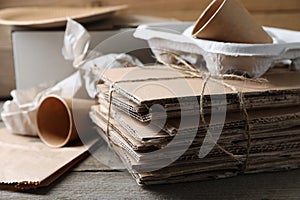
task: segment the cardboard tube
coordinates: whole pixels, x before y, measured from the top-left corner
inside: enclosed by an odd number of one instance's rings
[[[271,43],[274,41],[272,39],[255,20],[242,4],[236,0],[213,0],[201,15],[197,21],[193,30],[192,35],[198,38],[203,39],[226,42],[237,43],[249,43],[254,44],[267,43]]]
[[[82,127],[86,127],[87,130],[91,129],[91,122],[88,116],[89,109],[95,102],[91,100],[79,99],[64,99],[58,96],[54,95],[50,95],[43,99],[39,106],[37,113],[37,124],[38,134],[41,140],[46,144],[51,147],[62,147],[73,142],[79,139],[78,131],[76,127],[77,122]],[[75,124],[74,115],[75,111],[77,116],[82,116],[77,119]]]

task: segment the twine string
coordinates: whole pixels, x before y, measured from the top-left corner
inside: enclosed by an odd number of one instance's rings
[[[110,132],[110,128],[111,124],[110,121],[111,119],[112,105],[113,92],[115,91],[114,86],[114,85],[113,83],[110,87],[109,92],[109,104],[107,116],[107,122],[106,131],[106,135],[108,139],[109,142],[108,143],[109,147],[113,147],[110,145],[114,142],[112,140],[111,142]]]
[[[239,162],[243,164],[241,171],[244,172],[248,169],[250,153],[252,139],[250,130],[250,126],[249,117],[245,103],[243,93],[239,91],[236,87],[227,83],[223,82],[223,80],[233,80],[246,81],[260,83],[267,83],[268,81],[263,78],[258,78],[252,79],[237,75],[231,74],[221,74],[214,75],[208,72],[201,71],[194,66],[190,64],[183,59],[179,56],[171,52],[162,53],[156,57],[157,61],[178,71],[186,76],[178,77],[156,78],[144,78],[132,80],[122,80],[111,83],[109,93],[109,99],[108,97],[109,105],[108,109],[107,120],[106,135],[110,144],[112,143],[116,145],[115,142],[111,141],[110,131],[111,121],[113,93],[116,91],[116,86],[118,83],[135,82],[143,82],[152,81],[169,80],[189,78],[199,78],[204,80],[200,97],[200,117],[206,131],[212,141],[219,149],[232,158]],[[208,125],[205,119],[204,110],[204,93],[207,85],[209,81],[219,84],[231,90],[236,93],[239,99],[240,109],[243,115],[245,122],[245,129],[247,140],[246,155],[243,156],[246,157],[242,160],[240,155],[235,155],[227,150],[217,143],[213,137],[208,129]],[[179,64],[166,63],[160,56],[169,56],[175,59]]]
[[[200,71],[194,66],[188,63],[183,59],[179,56],[171,52],[164,52],[158,56],[157,60],[163,64],[169,66],[174,69],[181,71],[182,73],[191,75],[193,77],[197,77],[205,80],[204,81],[200,97],[200,114],[201,120],[204,125],[206,131],[211,140],[212,140],[219,149],[234,159],[243,164],[241,171],[244,172],[248,169],[249,161],[251,146],[252,138],[250,128],[249,115],[245,104],[244,97],[243,93],[234,86],[224,82],[221,80],[234,80],[247,81],[259,83],[267,83],[268,81],[263,78],[258,78],[252,79],[237,75],[231,74],[224,74],[212,75],[211,73]],[[247,139],[246,155],[243,162],[240,155],[235,155],[228,151],[217,143],[213,137],[208,129],[208,126],[204,116],[204,108],[203,104],[204,94],[208,81],[212,81],[216,83],[220,84],[233,91],[236,92],[238,97],[240,106],[240,110],[246,123],[245,124],[245,131]],[[164,62],[161,56],[169,56],[177,61],[177,62],[182,64],[181,66]]]

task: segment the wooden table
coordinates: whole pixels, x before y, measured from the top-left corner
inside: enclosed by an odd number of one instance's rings
[[[0,199],[40,199],[44,198],[51,199],[192,199],[255,199],[286,199],[300,199],[300,170],[286,172],[268,173],[252,175],[246,175],[232,178],[213,181],[198,182],[166,185],[159,185],[147,187],[138,186],[133,179],[127,172],[123,172],[111,170],[99,170],[98,167],[101,168],[101,164],[96,161],[92,156],[84,161],[56,181],[48,187],[34,190],[21,192],[11,191],[0,191]]]
[[[94,158],[90,156],[61,177],[48,187],[27,191],[21,191],[0,190],[0,199],[231,199],[262,199],[267,200],[276,199],[300,199],[300,170],[294,170],[285,172],[267,173],[251,175],[245,175],[226,179],[210,181],[163,185],[150,186],[144,187],[138,186],[129,173],[122,171],[110,170]],[[0,127],[4,125],[0,123]]]

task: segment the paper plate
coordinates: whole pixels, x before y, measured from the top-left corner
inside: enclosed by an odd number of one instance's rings
[[[160,56],[160,54],[168,51],[179,55],[183,55],[187,58],[189,62],[203,66],[206,66],[209,71],[213,74],[222,74],[236,70],[237,73],[245,72],[252,77],[260,77],[268,70],[278,64],[287,63],[292,63],[291,68],[295,70],[300,69],[300,31],[294,31],[283,29],[268,27],[263,27],[266,32],[273,38],[273,44],[258,44],[236,43],[221,42],[217,41],[194,38],[192,35],[192,31],[195,25],[194,22],[173,22],[171,23],[165,23],[146,25],[141,25],[135,30],[134,37],[141,39],[147,40],[151,49],[155,56]]]
[[[81,23],[91,22],[102,19],[108,17],[117,11],[127,8],[127,5],[121,5],[119,6],[91,7],[38,7],[22,7],[8,8],[0,10],[0,24],[4,25],[17,26],[24,26],[40,28],[56,27],[65,26],[67,17],[74,19]]]

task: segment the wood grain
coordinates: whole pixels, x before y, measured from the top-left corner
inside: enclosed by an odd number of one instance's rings
[[[300,12],[287,12],[273,13],[269,13],[257,12],[259,13],[254,13],[254,18],[261,24],[266,26],[270,26],[274,27],[283,28],[289,29],[296,30],[300,31]]]
[[[15,89],[15,80],[14,67],[13,62],[12,49],[7,48],[1,49],[0,47],[0,97],[2,98],[9,97],[10,91],[14,89]]]
[[[296,10],[299,11],[300,9],[300,1],[298,0],[241,0],[241,1],[249,11],[273,11],[277,12],[284,11]]]
[[[0,191],[1,198],[6,199],[39,199],[43,198],[54,199],[159,199],[222,199],[226,200],[237,199],[274,199],[278,200],[295,199],[299,198],[300,182],[300,169],[295,171],[254,175],[248,175],[215,181],[185,183],[166,185],[161,185],[142,187],[137,185],[129,174],[125,172],[70,172],[63,176],[49,187],[19,193],[14,191]]]
[[[0,48],[3,49],[7,49],[11,48],[11,28],[7,26],[1,26],[0,24]]]
[[[89,157],[85,159],[85,161],[75,166],[72,170],[74,172],[85,172],[96,171],[100,172],[111,171],[116,171],[117,173],[117,170],[113,170],[108,167],[100,162],[95,158],[93,156],[89,156]]]
[[[4,0],[0,0],[0,8],[14,7],[17,6],[45,6],[49,5],[60,6],[97,6],[98,4],[96,0],[42,0],[44,1],[36,0],[25,0],[21,1],[17,0],[8,0],[10,1]]]
[[[145,8],[155,10],[189,10],[198,8],[204,8],[204,5],[208,4],[210,0],[184,0],[186,1],[178,0],[153,0],[149,1],[131,0],[45,0],[41,1],[35,0],[25,0],[21,1],[17,0],[0,0],[0,8],[18,6],[25,6],[34,5],[38,6],[51,5],[57,5],[80,6],[97,6],[101,5],[124,4],[128,4],[133,10],[140,9],[144,10]],[[294,10],[300,10],[300,1],[298,0],[245,0],[241,0],[241,1],[249,11],[271,11]]]
[[[300,32],[300,12],[273,12],[269,13],[261,12],[256,12],[252,13],[253,17],[257,20],[259,24],[267,26],[270,26],[295,30],[299,30]],[[193,21],[197,20],[201,13],[197,10],[191,10],[187,12],[183,12],[179,10],[166,11],[166,12],[155,11],[149,10],[144,10],[146,11],[141,11],[134,12],[137,14],[152,15],[154,16],[170,18],[174,18],[185,21]]]
[[[129,0],[97,0],[102,5],[121,4],[125,3],[129,5],[132,10],[136,10],[140,9],[144,10],[146,8],[153,10],[183,10],[202,9],[206,7],[212,0],[184,0],[186,1],[178,0],[153,0],[149,1]],[[280,0],[241,0],[241,1],[249,11],[272,11],[295,10],[300,10],[300,1],[296,0],[284,0],[286,1]]]
[[[0,8],[16,6],[30,6],[28,5],[41,6],[51,5],[60,6],[98,6],[105,5],[128,4],[130,8],[122,13],[133,14],[138,14],[171,18],[176,18],[180,20],[193,21],[197,19],[201,13],[211,0],[188,0],[184,1],[180,0],[153,0],[149,1],[131,0],[64,0],[60,1],[56,0],[46,0],[42,1],[32,0],[23,0],[25,1],[12,0],[8,1],[0,0]],[[299,18],[300,8],[300,0],[295,0],[241,0],[247,8],[261,24],[266,25],[300,30]],[[1,33],[1,27],[0,29],[0,35]]]

